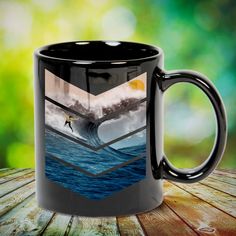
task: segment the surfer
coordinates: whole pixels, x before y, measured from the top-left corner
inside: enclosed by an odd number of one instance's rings
[[[68,123],[68,125],[70,128],[73,133],[73,131],[71,124],[73,122],[71,121],[78,120],[78,118],[74,118],[74,117],[65,113],[65,120],[66,118],[64,125],[65,127]]]

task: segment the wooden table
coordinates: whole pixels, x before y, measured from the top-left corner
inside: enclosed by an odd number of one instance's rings
[[[0,169],[0,236],[15,235],[106,235],[125,235],[129,236],[136,235],[182,235],[236,235],[236,171],[224,170],[217,170],[209,177],[199,183],[193,184],[182,184],[164,181],[165,195],[165,199],[163,204],[159,207],[147,213],[125,217],[90,218],[86,217],[81,217],[59,214],[41,209],[36,206],[35,195],[35,182],[33,169]]]

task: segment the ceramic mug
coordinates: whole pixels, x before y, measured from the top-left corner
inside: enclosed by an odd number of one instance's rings
[[[163,52],[160,48],[140,43],[115,41],[77,41],[61,43],[42,47],[35,51],[35,129],[36,159],[36,195],[39,206],[53,211],[71,214],[89,216],[103,216],[126,215],[148,211],[160,205],[163,200],[162,180],[167,179],[178,182],[191,183],[201,180],[210,174],[218,164],[224,151],[226,140],[226,119],[224,107],[221,98],[212,83],[204,76],[194,71],[182,70],[168,72],[163,69]],[[214,109],[217,123],[217,132],[214,146],[211,153],[204,163],[195,168],[186,170],[173,167],[164,154],[163,145],[163,96],[166,90],[174,84],[180,82],[192,83],[201,89],[208,97]]]

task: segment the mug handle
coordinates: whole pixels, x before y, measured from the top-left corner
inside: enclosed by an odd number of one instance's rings
[[[182,82],[190,83],[195,85],[201,89],[208,97],[214,109],[215,114],[217,123],[215,142],[212,150],[209,156],[202,164],[195,168],[191,169],[179,169],[174,167],[168,160],[166,156],[163,157],[162,164],[162,177],[165,179],[173,180],[173,181],[185,183],[193,183],[201,180],[206,177],[214,170],[221,159],[225,148],[227,136],[227,132],[226,115],[224,106],[221,98],[219,94],[214,86],[207,77],[197,72],[188,70],[176,70],[168,72],[159,71],[156,75],[159,77],[158,82],[160,88],[164,92],[171,86],[177,83]]]

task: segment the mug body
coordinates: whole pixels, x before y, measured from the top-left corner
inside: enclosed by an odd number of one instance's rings
[[[163,197],[160,164],[163,156],[162,107],[162,92],[153,81],[154,70],[163,68],[163,55],[160,49],[149,45],[127,42],[95,41],[83,42],[79,41],[51,45],[40,48],[35,52],[35,131],[36,165],[36,195],[39,206],[53,211],[76,215],[91,216],[107,216],[135,214],[153,209],[162,203]],[[155,125],[150,120],[151,115],[155,117]],[[155,115],[154,112],[154,100],[155,102]]]

